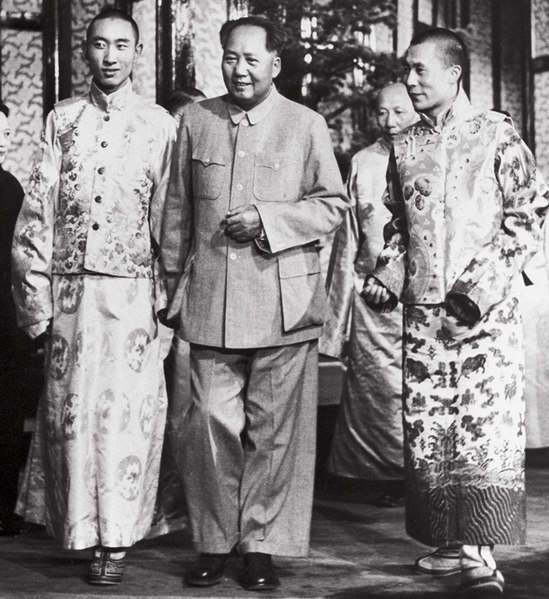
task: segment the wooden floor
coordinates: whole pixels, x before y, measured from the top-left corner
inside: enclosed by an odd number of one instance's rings
[[[457,597],[454,590],[459,580],[457,576],[435,579],[414,573],[412,567],[415,558],[425,552],[424,547],[406,537],[403,528],[403,508],[379,508],[370,503],[377,491],[363,485],[338,485],[332,480],[323,480],[316,492],[310,557],[306,559],[275,559],[282,582],[281,590],[260,594],[267,598],[318,598],[365,599],[370,597],[447,598]],[[41,529],[34,527],[15,539],[0,539],[0,598],[24,598],[69,599],[84,597],[169,598],[181,597],[200,598],[253,597],[259,595],[242,590],[238,582],[240,564],[238,559],[231,560],[226,576],[219,585],[206,589],[186,588],[182,581],[182,570],[192,562],[194,554],[188,533],[183,531],[141,542],[133,550],[123,584],[115,589],[98,589],[85,584],[83,577],[90,551],[72,552],[60,551]],[[549,598],[549,468],[528,468],[528,545],[519,547],[496,547],[496,559],[507,580],[505,597],[528,599]]]

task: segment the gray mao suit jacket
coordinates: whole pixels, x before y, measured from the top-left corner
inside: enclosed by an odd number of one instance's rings
[[[180,336],[189,342],[217,347],[252,348],[290,344],[318,338],[325,313],[326,301],[316,242],[339,225],[348,207],[348,203],[325,121],[320,115],[281,96],[273,86],[267,99],[247,113],[231,103],[228,96],[213,98],[187,107],[182,117],[162,226],[162,261],[169,281],[170,315],[180,314]],[[244,203],[257,206],[263,225],[265,241],[235,242],[225,235],[220,223],[228,210]]]

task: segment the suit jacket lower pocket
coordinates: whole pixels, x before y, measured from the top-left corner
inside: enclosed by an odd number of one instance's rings
[[[322,325],[327,307],[324,281],[320,269],[320,265],[317,251],[315,245],[311,245],[292,249],[282,253],[278,259],[283,322],[284,331],[289,332],[306,327]]]

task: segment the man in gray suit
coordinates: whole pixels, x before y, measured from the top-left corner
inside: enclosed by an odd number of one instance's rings
[[[280,51],[286,36],[280,26],[258,16],[226,22],[220,33],[223,50],[222,71],[228,94],[190,106],[183,112],[163,224],[162,254],[171,300],[169,316],[179,318],[179,335],[191,343],[192,399],[183,420],[183,473],[194,540],[201,556],[185,577],[189,585],[206,586],[220,582],[229,553],[236,547],[244,556],[244,587],[250,590],[273,589],[280,585],[270,555],[304,556],[308,550],[314,469],[317,384],[317,342],[322,326],[326,301],[316,242],[339,225],[348,206],[325,121],[316,113],[281,96],[272,82],[281,70]]]

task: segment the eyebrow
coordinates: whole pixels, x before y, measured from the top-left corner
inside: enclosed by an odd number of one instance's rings
[[[408,67],[409,66],[414,67],[421,66],[425,67],[425,63],[421,62],[422,61],[409,62],[407,58],[405,56],[405,61]]]
[[[114,43],[118,43],[122,42],[131,43],[131,39],[129,38],[119,38],[114,40],[110,40],[104,37],[100,36],[95,36],[89,41],[93,42],[98,41],[103,41],[107,42],[114,41]]]
[[[246,57],[256,57],[259,55],[253,52],[243,52],[242,55]],[[239,52],[235,50],[228,49],[224,51],[224,54],[233,54],[237,55],[240,53]]]

